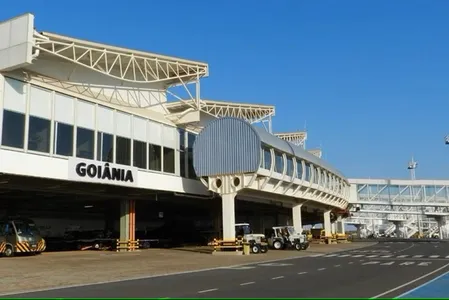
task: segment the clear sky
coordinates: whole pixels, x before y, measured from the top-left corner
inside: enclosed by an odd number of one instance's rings
[[[325,158],[349,177],[394,178],[409,178],[407,164],[412,154],[419,163],[416,177],[430,179],[449,178],[449,146],[444,146],[444,137],[449,130],[449,1],[443,0],[348,1],[252,0],[213,1],[209,0],[178,1],[106,1],[102,0],[66,2],[49,0],[10,1],[0,9],[0,19],[6,19],[25,12],[35,13],[37,29],[64,34],[105,43],[209,62],[210,77],[202,81],[202,97],[206,99],[225,100],[276,105],[276,115],[273,124],[274,131],[291,131],[304,128],[305,121],[309,134],[308,147],[322,146]]]

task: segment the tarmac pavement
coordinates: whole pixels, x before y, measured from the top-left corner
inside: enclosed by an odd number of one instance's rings
[[[399,243],[380,243],[373,246],[330,254],[319,254],[267,263],[259,263],[230,267],[221,267],[214,270],[116,282],[50,290],[38,292],[10,295],[6,297],[48,298],[46,297],[63,298],[107,297],[145,298],[247,298],[252,297],[269,298],[330,298],[359,297],[363,298],[396,297],[448,271],[449,267],[449,244],[436,242],[430,243],[413,243],[401,242]]]

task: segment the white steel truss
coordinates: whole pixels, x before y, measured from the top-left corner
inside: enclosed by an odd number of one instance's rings
[[[232,117],[244,119],[251,124],[259,123],[260,122],[264,124],[268,123],[268,128],[264,128],[271,133],[271,119],[275,114],[275,107],[270,105],[263,105],[243,103],[230,102],[211,100],[200,99],[198,107],[199,111],[209,115],[215,118],[228,117]],[[165,103],[165,107],[173,116],[178,115],[180,116],[190,108],[188,107],[193,105],[193,100],[185,100],[177,99],[181,101]],[[198,131],[203,127],[198,124],[197,125]]]
[[[305,150],[307,137],[307,132],[305,131],[297,131],[297,132],[277,133],[273,134],[276,136],[295,145],[303,147]]]
[[[322,150],[320,149],[308,149],[310,150],[306,150],[310,153],[320,158],[322,157]]]
[[[138,51],[131,51],[128,49],[119,48],[80,40],[46,32],[40,34],[35,31],[34,40],[34,47],[39,50],[53,55],[72,63],[79,65],[120,80],[137,83],[151,83],[165,81],[171,83],[178,82],[181,77],[185,82],[195,80],[199,77],[208,76],[208,64],[171,58],[164,56]]]
[[[63,81],[45,76],[36,73],[28,72],[29,79],[37,83],[43,83],[51,86],[95,99],[104,102],[121,106],[141,108],[146,108],[162,103],[158,99],[159,93],[165,93],[165,90],[136,87],[114,86],[98,85]],[[164,112],[168,113],[170,112],[166,111]]]
[[[183,59],[91,42],[47,32],[38,32],[34,29],[32,41],[33,48],[32,53],[33,63],[23,69],[19,76],[25,75],[26,79],[32,80],[37,84],[51,85],[59,89],[86,96],[112,104],[134,108],[143,108],[160,107],[159,111],[166,115],[168,119],[176,120],[164,106],[167,94],[175,94],[168,89],[173,87],[182,86],[186,91],[191,101],[185,103],[192,110],[198,111],[200,99],[200,87],[199,82],[202,77],[208,76],[209,68],[207,63]],[[97,79],[95,84],[86,78],[92,75],[92,71],[100,75],[108,76],[109,80]],[[16,77],[20,69],[11,69],[12,75]],[[191,92],[188,86],[195,83],[195,91]],[[71,78],[74,73],[77,73],[76,79]],[[58,63],[65,63],[64,66],[58,66]]]

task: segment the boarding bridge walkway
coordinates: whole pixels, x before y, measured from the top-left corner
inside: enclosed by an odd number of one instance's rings
[[[235,200],[260,201],[276,202],[283,206],[292,208],[293,224],[296,230],[302,231],[301,209],[303,205],[324,211],[324,225],[326,236],[331,236],[331,213],[346,210],[349,203],[349,182],[341,173],[322,159],[306,151],[300,146],[295,145],[272,134],[261,127],[254,126],[242,119],[227,117],[211,121],[198,135],[193,146],[193,161],[196,174],[204,185],[211,191],[222,196],[223,228],[223,239],[235,239]]]
[[[440,228],[445,225],[446,216],[449,216],[449,180],[398,180],[376,179],[348,179],[351,184],[350,201],[352,208],[352,217],[346,221],[346,223],[356,221],[361,222],[379,224],[391,223],[390,232],[398,229],[397,233],[408,238],[418,233],[425,235],[434,234],[429,231],[435,227]]]

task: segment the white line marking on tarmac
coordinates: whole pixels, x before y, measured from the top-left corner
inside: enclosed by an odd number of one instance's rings
[[[275,280],[284,278],[284,276],[277,276],[279,277],[275,277],[271,278],[271,280]]]
[[[429,256],[429,258],[437,258],[440,256],[438,255],[433,255]]]
[[[412,245],[404,249],[397,251],[395,251],[395,253],[399,253],[407,250],[414,247],[415,245],[416,244],[412,244]]]
[[[348,254],[343,254],[345,255],[341,255],[338,257],[347,257],[351,255]]]
[[[362,257],[365,255],[362,255],[358,254],[360,255],[356,255],[352,256],[355,258]]]
[[[336,265],[333,267],[340,267],[342,265]]]
[[[355,262],[350,262],[347,264],[353,264]]]
[[[368,262],[361,264],[364,265],[371,265],[381,263],[378,261],[368,261]]]
[[[296,273],[299,275],[307,274],[307,272],[298,272],[300,273]]]
[[[427,266],[431,264],[431,262],[422,262],[417,265],[419,266]]]
[[[379,256],[377,255],[370,255],[365,257],[369,258],[374,258]]]
[[[326,269],[327,268],[319,268],[318,271],[322,271]]]
[[[428,273],[427,273],[422,276],[408,282],[404,284],[398,286],[394,288],[379,294],[373,297],[370,298],[372,299],[376,299],[400,289],[416,282],[434,274],[448,267],[449,263],[445,265]],[[409,293],[414,290],[411,290],[404,294],[396,297],[397,298],[398,298]],[[436,280],[436,278],[429,281],[426,284]],[[441,276],[438,277],[442,277],[442,274]],[[416,289],[417,288],[413,289],[416,290]]]
[[[397,256],[397,258],[405,258],[409,256],[410,255],[401,255]]]
[[[205,293],[215,291],[219,289],[217,288],[213,288],[215,289],[210,289],[199,291],[197,292],[200,293]]]
[[[245,283],[241,283],[240,286],[251,285],[249,284],[253,284],[256,282],[247,282]]]
[[[394,255],[384,255],[380,257],[384,258],[389,258],[393,256]]]
[[[380,264],[381,265],[383,265],[386,266],[384,265],[388,266],[392,265],[396,262],[394,261],[390,261],[392,262],[388,262]]]
[[[413,258],[420,258],[424,256],[425,255],[414,255]]]
[[[337,254],[331,254],[329,255],[324,256],[326,257],[333,257],[339,255]]]

